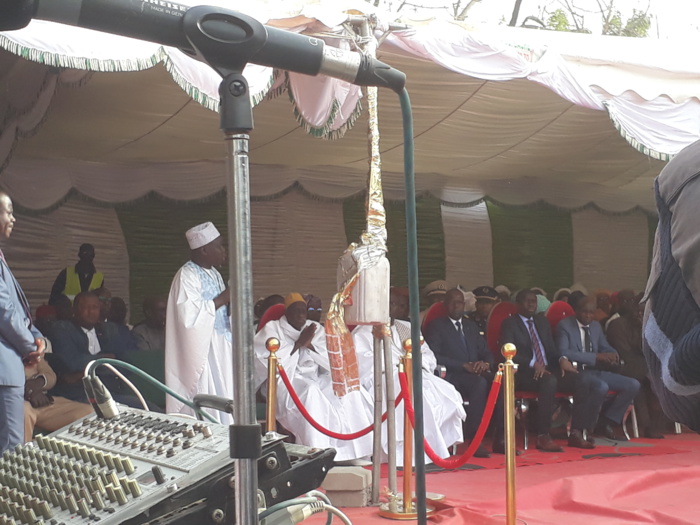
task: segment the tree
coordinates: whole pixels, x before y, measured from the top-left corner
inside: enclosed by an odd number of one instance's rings
[[[598,17],[602,35],[637,37],[647,37],[651,24],[651,16],[648,12],[648,3],[645,11],[634,9],[631,17],[624,21],[621,13],[615,4],[615,0],[595,0],[598,10],[587,10],[576,4],[574,0],[557,0],[558,8],[551,12],[544,8],[540,19],[546,19],[546,28],[553,30],[587,33],[593,32],[587,26],[586,15],[590,15],[594,18]]]

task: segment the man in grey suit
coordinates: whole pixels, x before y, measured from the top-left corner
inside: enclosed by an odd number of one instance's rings
[[[639,391],[640,386],[638,380],[613,372],[619,365],[619,356],[613,347],[606,340],[599,322],[593,320],[597,306],[595,298],[587,297],[579,301],[575,309],[576,315],[558,322],[556,333],[556,342],[561,355],[568,360],[579,364],[580,373],[575,375],[579,388],[585,387],[587,391],[588,409],[585,418],[585,427],[604,437],[620,441],[628,440],[621,428],[625,412]],[[601,414],[601,409],[609,391],[617,392]]]
[[[46,342],[41,333],[33,326],[28,302],[19,284],[15,279],[0,250],[0,453],[24,442],[24,391],[25,377],[24,366],[37,363],[41,358],[45,349]],[[12,201],[6,193],[0,191],[0,238],[9,239],[15,223]]]

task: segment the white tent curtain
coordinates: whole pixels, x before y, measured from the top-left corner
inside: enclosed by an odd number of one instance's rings
[[[593,210],[583,210],[572,214],[572,219],[574,254],[574,282],[584,283],[592,293],[596,287],[614,290],[630,288],[638,292],[644,289],[648,275],[649,241],[648,216],[642,213],[633,213],[621,216],[605,215]]]
[[[326,310],[333,295],[337,292],[336,271],[338,259],[347,247],[342,203],[312,199],[295,190],[278,199],[251,202],[254,294],[256,299],[275,293],[285,295],[291,292],[311,293],[321,298]]]
[[[486,203],[482,202],[474,206],[461,208],[442,205],[441,209],[443,226],[445,238],[446,280],[452,285],[461,284],[469,290],[484,285],[493,285],[492,235],[488,212]]]

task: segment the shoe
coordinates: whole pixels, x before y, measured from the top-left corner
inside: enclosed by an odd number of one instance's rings
[[[538,435],[536,444],[536,448],[544,452],[551,452],[556,453],[563,452],[563,448],[554,442],[549,434],[544,434],[542,435]]]
[[[569,436],[568,441],[568,446],[577,448],[586,449],[592,449],[596,446],[591,442],[583,438],[583,435],[581,431],[576,429],[572,429]]]
[[[597,435],[615,441],[629,441],[623,430],[621,425],[614,425],[607,423],[600,423],[596,426],[595,433]]]
[[[491,458],[490,454],[484,446],[483,444],[480,444],[476,450],[473,455],[473,457],[480,458]]]
[[[505,454],[505,441],[494,441],[492,447],[492,452],[498,454]],[[519,457],[522,453],[522,450],[515,449],[515,455]]]

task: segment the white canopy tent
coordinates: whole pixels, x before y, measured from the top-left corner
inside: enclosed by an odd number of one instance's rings
[[[546,32],[509,28],[466,28],[459,24],[435,21],[390,34],[379,48],[379,59],[405,72],[414,112],[417,190],[434,194],[447,206],[475,205],[485,197],[507,204],[526,204],[541,201],[577,211],[589,205],[614,213],[638,209],[654,213],[652,182],[669,157],[700,137],[700,66],[683,61],[688,44]],[[101,203],[128,202],[153,192],[175,200],[203,199],[224,189],[223,150],[215,109],[219,77],[205,65],[191,60],[176,49],[36,20],[24,30],[0,33],[0,70],[5,88],[0,95],[0,179],[22,209],[38,211],[58,207],[72,190]],[[361,111],[361,89],[333,79],[281,73],[252,65],[245,71],[255,97],[255,129],[251,135],[252,195],[257,198],[278,196],[295,183],[312,196],[338,200],[363,192],[368,168],[366,112]],[[346,7],[367,13],[371,5],[358,1],[343,5],[338,2],[244,6],[272,25],[329,36],[330,45],[350,45],[341,35]],[[387,198],[403,198],[401,118],[395,94],[380,90],[380,125],[383,176]],[[378,36],[392,18],[378,13]],[[329,267],[330,275],[320,287],[331,293],[334,269]],[[466,221],[474,214],[452,214]],[[73,248],[62,259],[73,260]],[[319,140],[310,135],[341,140]],[[462,258],[463,249],[451,254]]]

